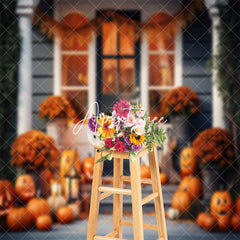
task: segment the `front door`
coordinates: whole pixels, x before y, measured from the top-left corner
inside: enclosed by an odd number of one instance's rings
[[[140,20],[140,11],[118,11],[119,17],[126,17],[126,23],[122,19],[120,24],[119,21],[115,21],[110,17],[106,17],[106,20],[101,27],[101,33],[97,39],[97,99],[100,107],[100,111],[109,114],[112,112],[112,108],[115,102],[121,99],[125,99],[132,102],[136,101],[139,97],[140,94],[139,89],[139,76],[140,54],[140,41],[135,39],[136,34],[134,25],[130,24],[127,19],[129,18],[133,20]],[[104,16],[105,11],[99,11],[98,14]]]

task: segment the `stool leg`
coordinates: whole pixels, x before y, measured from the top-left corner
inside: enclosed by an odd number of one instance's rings
[[[134,239],[137,240],[144,240],[143,225],[143,218],[141,201],[142,199],[142,195],[140,171],[140,161],[138,157],[137,157],[133,163],[131,161],[130,164],[131,186],[132,196],[132,205],[133,219],[133,223]]]
[[[162,239],[167,240],[167,234],[165,218],[164,207],[163,201],[161,184],[160,180],[159,167],[157,155],[157,151],[156,147],[154,147],[153,152],[150,154],[149,159],[150,170],[151,172],[152,186],[153,192],[158,192],[158,197],[154,199],[155,210],[156,214],[156,218],[158,227],[158,231],[159,239]]]
[[[99,193],[98,189],[102,182],[102,176],[103,166],[103,162],[99,162],[101,163],[94,164],[93,178],[92,185],[91,200],[89,218],[88,229],[87,240],[93,240],[95,235],[96,235],[97,229],[98,218],[99,210],[100,199],[99,201],[100,191]],[[96,151],[95,158],[95,162],[99,159],[100,159],[102,155],[101,153]]]
[[[121,194],[114,194],[113,197],[113,230],[117,232],[116,238],[118,238],[122,239],[122,227],[121,223],[123,212],[123,195]],[[120,177],[122,176],[123,172],[123,159],[117,158],[115,158],[114,161],[114,168],[113,187],[116,188],[123,188],[123,182],[122,182]]]

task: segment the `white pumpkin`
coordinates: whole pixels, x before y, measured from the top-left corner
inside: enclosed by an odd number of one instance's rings
[[[169,219],[174,220],[178,219],[180,216],[180,211],[178,209],[170,208],[167,210],[167,215]]]
[[[56,195],[58,196],[50,196],[47,200],[48,203],[50,207],[52,214],[56,214],[58,209],[61,207],[66,206],[67,204],[67,203],[66,199],[62,196],[60,195]]]
[[[74,219],[79,219],[80,213],[81,205],[80,201],[75,201],[77,202],[68,205],[73,211],[74,215]]]

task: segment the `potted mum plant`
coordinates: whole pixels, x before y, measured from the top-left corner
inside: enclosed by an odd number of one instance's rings
[[[59,152],[55,144],[53,139],[49,136],[38,130],[32,130],[20,135],[16,138],[12,144],[11,149],[11,165],[19,168],[20,172],[24,171],[32,176],[38,189],[41,191],[41,194],[44,194],[50,186],[48,181],[45,177],[47,172],[50,173],[55,169],[56,165],[56,160],[59,154]]]
[[[61,143],[62,136],[64,132],[68,122],[73,122],[76,118],[76,114],[74,110],[69,102],[65,97],[59,96],[51,96],[47,98],[40,104],[38,113],[38,117],[41,118],[45,119],[47,122],[46,128],[47,130],[47,134],[54,138],[55,141],[57,145],[60,145]]]
[[[202,169],[203,176],[204,190],[204,197],[206,200],[210,200],[211,196],[216,190],[220,190],[221,187],[227,188],[229,183],[230,183],[232,174],[229,174],[229,172],[234,163],[235,155],[234,153],[233,140],[232,136],[227,130],[215,127],[217,128],[213,128],[207,129],[200,133],[193,142],[193,146],[194,155]]]
[[[191,120],[196,113],[201,111],[201,103],[199,98],[193,90],[187,86],[180,86],[169,91],[163,100],[161,111],[163,116],[167,117],[172,125],[177,142],[177,147],[174,152],[173,157],[173,163],[176,170],[180,171],[179,164],[179,158],[182,148],[186,147],[191,140],[192,142],[192,137],[194,134],[192,127]]]

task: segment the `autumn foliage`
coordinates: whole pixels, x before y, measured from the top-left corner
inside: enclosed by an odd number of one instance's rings
[[[176,114],[180,115],[189,116],[199,111],[201,111],[201,103],[196,93],[190,88],[186,86],[182,86],[173,89],[167,93],[163,101],[162,106],[162,115],[172,115]]]
[[[52,120],[56,118],[65,118],[69,120],[73,120],[76,118],[76,114],[68,100],[64,97],[60,96],[51,96],[47,98],[41,103],[39,108],[38,117],[47,119],[48,120]]]
[[[30,170],[42,168],[47,167],[54,167],[54,161],[58,156],[59,152],[55,144],[53,139],[49,136],[38,130],[31,130],[27,132],[18,136],[13,143],[11,147],[11,157],[12,155],[11,165],[15,165],[21,169],[26,169]]]

